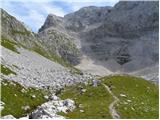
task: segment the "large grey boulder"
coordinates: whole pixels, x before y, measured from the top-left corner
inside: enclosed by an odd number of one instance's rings
[[[2,117],[0,118],[2,119],[17,119],[12,115],[7,115]]]

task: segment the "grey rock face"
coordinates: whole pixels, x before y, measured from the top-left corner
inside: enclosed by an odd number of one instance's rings
[[[39,32],[43,31],[43,30],[48,28],[52,26],[53,27],[58,27],[63,28],[62,22],[63,24],[62,17],[61,17],[51,14],[50,13],[46,19],[45,23],[44,24],[39,30]]]
[[[55,54],[56,54],[66,60],[70,62],[70,64],[76,65],[77,64],[80,62],[80,58],[81,54],[79,50],[75,44],[74,43],[74,38],[70,36],[51,27],[47,29],[46,29],[43,31],[39,32],[39,36],[41,39],[41,44],[42,42],[44,46],[46,46],[47,51],[49,51]]]
[[[2,23],[1,29],[2,27],[1,32],[2,37],[12,40],[13,40],[20,43],[25,46],[28,47],[28,48],[33,46],[34,45],[33,43],[37,41],[34,33],[31,32],[33,31],[28,31],[30,30],[23,25],[25,24],[19,21],[15,18],[7,13],[7,12],[2,9],[0,9],[1,13],[1,21],[2,19],[1,23]]]
[[[81,33],[81,36],[83,36],[83,39],[81,43],[82,47],[82,50],[89,56],[93,59],[100,61],[105,67],[109,68],[107,64],[110,59],[114,59],[116,62],[122,66],[121,68],[116,70],[118,70],[128,72],[136,70],[141,69],[147,66],[151,66],[156,63],[158,63],[158,13],[159,15],[158,8],[158,2],[127,2],[121,1],[115,5],[108,14],[103,24],[102,24],[98,27],[86,32]],[[113,71],[112,67],[110,70]],[[114,64],[111,65],[114,66]]]
[[[61,24],[62,20],[60,17],[53,15],[50,14],[47,18],[45,23],[39,31],[41,31],[38,35],[29,30],[28,27],[25,27],[24,23],[21,22],[17,20],[17,19],[10,15],[2,9],[1,8],[2,28],[1,32],[3,38],[15,41],[20,44],[24,46],[29,49],[32,49],[39,52],[47,53],[46,57],[47,56],[58,56],[62,58],[63,60],[67,61],[72,64],[75,65],[79,63],[81,54],[79,50],[75,44],[74,43],[74,38],[65,34],[64,32],[62,35],[62,32],[58,31],[63,29],[63,25]],[[50,26],[55,27],[58,29],[58,30],[54,29],[48,30],[42,31],[43,29],[46,29],[50,27]],[[41,48],[41,52],[40,50]]]
[[[158,25],[159,27],[158,18],[159,14],[158,7],[159,9],[158,2],[154,1],[120,1],[113,7],[97,7],[91,6],[82,8],[76,12],[65,15],[58,23],[56,27],[53,23],[49,24],[44,24],[43,26],[47,25],[59,31],[61,31],[65,34],[75,39],[80,41],[80,46],[82,53],[88,56],[95,61],[113,72],[118,71],[129,72],[141,69],[147,66],[151,66],[158,62]],[[53,16],[54,18],[53,22],[57,23],[57,17]],[[63,26],[63,29],[59,27],[60,25]]]
[[[65,29],[63,18],[57,16],[52,14],[49,14],[44,24],[39,30],[39,31],[38,35],[41,40],[41,41],[46,48],[46,50],[57,55],[61,57],[65,60],[67,60],[70,64],[75,65],[79,64],[81,55],[80,51],[75,44],[75,42],[74,37],[70,36]]]
[[[104,20],[107,16],[110,11],[111,7],[107,6],[108,7],[102,7],[88,6],[90,7],[86,7],[82,8],[79,10],[73,13],[68,14],[64,16],[65,25],[66,29],[74,31],[78,31],[77,32],[85,29],[87,26],[102,22],[104,21]]]

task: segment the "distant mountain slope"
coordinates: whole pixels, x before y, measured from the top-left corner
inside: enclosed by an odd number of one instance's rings
[[[116,70],[120,69],[119,70],[121,71],[128,72],[136,70],[143,68],[147,66],[151,66],[158,62],[158,6],[158,2],[122,2],[124,1],[117,3],[111,10],[103,24],[98,27],[87,32],[82,33],[83,38],[82,45],[82,50],[93,59],[95,59],[102,62],[102,65],[106,66],[108,68],[113,71],[112,67],[108,67],[108,62],[111,59],[115,60],[115,61],[123,67],[119,68],[118,65]]]
[[[19,21],[14,17],[10,15],[5,11],[2,8],[1,10],[2,28],[1,32],[2,37],[8,39],[19,42],[20,44],[25,46],[26,48],[33,49],[38,52],[43,52],[46,53],[46,56],[52,56],[53,59],[62,59],[62,61],[66,61],[66,63],[73,64],[73,65],[78,64],[80,59],[79,56],[81,55],[80,52],[72,41],[73,38],[67,36],[56,30],[41,32],[38,37],[38,35],[27,29],[28,28],[23,25],[25,24]],[[45,36],[47,33],[47,36],[44,41],[43,36],[41,39],[40,35]],[[50,40],[51,39],[53,40]],[[40,50],[41,48],[41,51]]]
[[[74,39],[73,40],[78,47],[81,48],[81,52],[85,55],[89,57],[93,60],[95,64],[101,65],[113,72],[119,72],[117,71],[126,72],[132,72],[150,66],[154,65],[158,63],[159,56],[158,49],[158,32],[159,20],[158,1],[137,1],[139,2],[133,1],[132,2],[126,1],[120,1],[113,7],[99,7],[91,6],[82,8],[75,12],[68,14],[63,17],[59,17],[54,15],[50,15],[46,20],[44,24],[40,29],[40,33],[48,29],[52,29],[61,32],[67,36]],[[46,38],[47,34],[42,37]],[[80,58],[83,59],[83,57]]]
[[[5,11],[1,8],[1,13],[2,27],[1,31],[2,35],[1,40],[1,67],[3,70],[1,74],[2,79],[12,80],[17,82],[25,86],[30,87],[48,88],[49,86],[56,90],[68,84],[73,84],[73,83],[87,80],[89,75],[85,73],[83,74],[80,70],[76,69],[68,62],[64,60],[61,56],[56,54],[55,51],[49,50],[45,48],[49,48],[48,47],[44,45],[42,41],[38,36],[38,35],[27,29],[24,25],[24,24],[19,21],[14,17],[10,15]],[[61,40],[57,43],[57,46],[63,44],[65,49],[65,43],[62,38],[66,36],[57,33],[56,38],[52,39],[54,40],[58,40],[57,39]],[[71,47],[67,49],[67,52],[73,51],[72,48],[76,51],[76,46],[68,41],[67,41],[70,46]],[[72,57],[72,53],[70,53],[71,55]],[[81,73],[82,75],[79,74]]]

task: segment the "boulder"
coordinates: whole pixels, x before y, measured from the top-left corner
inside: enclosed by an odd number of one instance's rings
[[[30,109],[30,106],[22,106],[21,108],[26,111]]]
[[[7,115],[2,117],[0,118],[2,119],[17,119],[12,115]]]

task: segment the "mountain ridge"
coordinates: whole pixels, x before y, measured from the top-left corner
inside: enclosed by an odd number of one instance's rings
[[[47,24],[51,29],[55,29],[64,33],[74,38],[75,39],[75,43],[82,53],[84,55],[95,61],[94,64],[99,64],[109,70],[113,72],[119,71],[124,72],[132,72],[141,69],[145,68],[147,66],[151,66],[158,63],[158,44],[156,44],[158,39],[158,25],[159,27],[158,18],[158,5],[156,1],[150,2],[142,2],[144,1],[138,2],[134,1],[132,2],[122,1],[124,2],[119,2],[113,7],[99,7],[91,6],[82,8],[75,12],[65,15],[63,18],[62,17],[58,27]],[[81,56],[81,61],[83,60],[83,56]],[[44,22],[43,26],[47,26]],[[113,70],[112,66],[115,66]],[[54,16],[51,17],[54,19]],[[61,29],[59,26],[62,26]],[[135,46],[139,46],[138,48]]]

